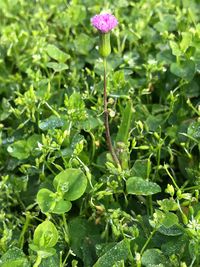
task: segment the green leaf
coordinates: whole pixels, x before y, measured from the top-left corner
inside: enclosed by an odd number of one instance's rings
[[[54,115],[51,116],[44,120],[40,121],[39,122],[39,128],[44,131],[51,130],[56,128],[60,128],[65,125],[65,120],[62,118],[60,118]]]
[[[172,50],[172,54],[178,57],[181,56],[182,53],[179,46],[176,42],[172,41],[169,42],[169,43]]]
[[[174,225],[178,224],[178,219],[177,215],[171,212],[167,212],[166,211],[165,216],[161,222],[161,223],[164,227],[169,228],[173,226]]]
[[[59,256],[56,254],[55,254],[51,256],[48,256],[48,258],[43,258],[42,262],[40,263],[40,267],[48,267],[46,266],[51,267],[59,266],[60,262]]]
[[[127,144],[128,140],[129,134],[131,123],[133,116],[133,111],[132,102],[130,101],[128,101],[125,108],[122,113],[122,117],[121,122],[116,138],[116,142],[122,142],[126,144]]]
[[[113,265],[122,260],[126,260],[128,258],[130,251],[130,242],[126,239],[124,239],[109,250],[102,256],[98,259],[98,261],[92,266],[97,267],[113,267]]]
[[[60,63],[64,63],[66,60],[70,58],[70,56],[62,51],[54,45],[49,44],[46,49],[47,52],[50,57],[56,60]]]
[[[58,240],[58,232],[55,226],[52,222],[48,221],[44,221],[43,223],[39,224],[35,230],[33,239],[34,245],[38,246],[40,248],[44,249],[51,248],[55,246]]]
[[[165,118],[163,114],[159,114],[155,116],[151,115],[149,115],[146,120],[146,124],[148,127],[149,131],[156,131],[158,128],[159,126],[160,128],[165,121]]]
[[[82,55],[87,55],[92,48],[93,48],[95,40],[96,39],[92,38],[84,33],[81,33],[76,36],[75,42],[74,42],[77,53],[84,54]]]
[[[159,227],[158,232],[159,232],[164,235],[169,236],[178,236],[183,234],[183,230],[177,225],[176,224],[170,227],[166,227],[162,225],[163,226]]]
[[[184,52],[185,52],[192,43],[192,33],[190,32],[183,32],[182,35],[182,39],[180,45],[181,50]]]
[[[60,214],[64,214],[64,213],[69,211],[71,209],[72,205],[70,201],[66,201],[61,199],[62,200],[56,201],[54,208],[50,211],[53,213]]]
[[[87,186],[87,179],[83,172],[81,171],[82,170],[70,168],[72,169],[68,169],[61,172],[55,177],[53,182],[54,186],[58,192],[62,192],[65,199],[71,201],[75,200],[81,197],[85,191]]]
[[[178,205],[174,199],[162,199],[164,200],[159,200],[156,202],[160,205],[160,209],[164,210],[165,211],[176,211],[178,209]]]
[[[69,221],[68,228],[69,229],[70,243],[72,249],[78,257],[82,259],[84,263],[84,266],[93,266],[93,264],[96,259],[96,253],[95,248],[96,244],[97,244],[101,242],[101,236],[100,234],[101,228],[97,225],[91,221],[89,221],[80,217],[75,217]]]
[[[148,178],[151,171],[151,161],[148,159],[146,159],[140,160],[139,159],[135,161],[133,167],[131,169],[131,176],[142,177],[140,178],[146,179]]]
[[[47,62],[47,67],[51,68],[56,72],[60,72],[69,68],[68,65],[67,65],[64,63],[49,62],[48,64]]]
[[[30,152],[28,147],[27,146],[27,142],[24,140],[21,140],[14,142],[12,145],[8,146],[7,150],[11,156],[20,160],[26,159],[30,156]]]
[[[190,60],[189,60],[178,63],[172,63],[170,67],[170,71],[177,76],[188,81],[191,81],[195,75],[196,69],[194,61]]]
[[[169,256],[172,255],[176,254],[181,255],[183,252],[184,254],[185,247],[186,247],[188,242],[188,238],[185,236],[181,236],[177,237],[173,237],[173,239],[166,243],[162,244],[161,248],[165,255]]]
[[[5,254],[4,253],[0,260],[0,266],[3,267],[29,267],[31,266],[22,250],[16,247],[12,247],[14,248],[10,248]]]
[[[43,188],[39,190],[37,194],[37,202],[42,212],[45,213],[52,211],[52,210],[54,207],[56,203],[55,204],[55,200],[56,196],[55,193],[54,193],[48,189],[44,188]]]
[[[194,121],[196,122],[192,122],[189,126],[187,131],[188,135],[197,140],[200,140],[200,121]]]
[[[31,243],[32,244],[29,244],[30,249],[31,249],[39,254],[42,258],[46,258],[51,256],[55,254],[56,252],[57,251],[53,248],[42,248],[38,246]]]
[[[153,267],[151,266],[158,267],[164,267],[169,266],[166,258],[162,252],[158,249],[147,249],[142,256],[142,260],[141,258],[142,264],[146,267]]]
[[[159,185],[155,183],[151,182],[140,177],[130,177],[126,182],[126,186],[128,194],[141,195],[150,195],[155,194],[162,191]]]

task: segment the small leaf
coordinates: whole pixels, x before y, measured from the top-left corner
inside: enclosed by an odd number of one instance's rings
[[[52,213],[60,214],[64,214],[64,213],[69,211],[71,209],[72,205],[70,201],[66,201],[61,199],[62,200],[57,201],[54,208],[52,209]]]
[[[65,62],[66,60],[70,58],[70,56],[62,51],[54,45],[49,44],[46,49],[47,52],[50,57],[56,60],[61,63]]]
[[[64,125],[65,122],[63,118],[60,118],[54,115],[51,116],[44,120],[39,122],[39,128],[44,131],[50,130],[64,126]]]
[[[53,248],[41,248],[36,245],[32,244],[29,244],[30,249],[31,249],[39,254],[42,258],[46,258],[51,256],[55,254],[56,252],[57,251]]]
[[[196,69],[194,61],[190,60],[185,61],[180,63],[172,63],[170,67],[170,71],[177,76],[188,81],[191,81],[193,78],[195,74]]]
[[[39,190],[37,194],[37,202],[42,212],[45,213],[52,211],[52,209],[55,205],[56,204],[55,201],[55,193],[54,193],[48,189],[44,188],[43,188]]]
[[[166,211],[165,216],[161,222],[161,223],[164,227],[169,228],[173,226],[174,225],[178,224],[178,219],[177,215],[171,212],[167,212]]]
[[[167,266],[168,263],[166,258],[162,252],[158,249],[147,249],[142,256],[142,264],[146,267],[156,266],[163,267]]]
[[[144,179],[148,178],[151,170],[151,161],[148,159],[145,159],[141,160],[136,160],[132,168],[131,169],[131,176],[133,176],[140,177]]]
[[[187,132],[189,136],[193,137],[195,139],[200,140],[200,121],[197,121],[193,122],[189,125],[188,130]]]
[[[81,171],[82,170],[70,168],[72,169],[68,169],[61,172],[55,177],[53,182],[54,186],[58,192],[60,191],[65,194],[64,195],[65,200],[73,201],[81,197],[85,191],[87,186],[87,179],[83,172]]]
[[[181,50],[184,52],[186,51],[191,44],[192,42],[192,33],[190,32],[183,32],[182,35],[182,39],[180,45]]]
[[[169,236],[178,236],[183,234],[183,230],[181,230],[179,226],[175,225],[171,226],[173,227],[168,227],[168,228],[162,225],[163,226],[159,227],[158,232],[159,232],[164,235]]]
[[[58,232],[55,226],[52,222],[48,221],[44,221],[43,223],[39,224],[35,230],[33,239],[34,245],[35,245],[42,249],[51,248],[55,246],[58,240]]]
[[[47,67],[51,68],[56,72],[60,72],[69,68],[68,65],[67,65],[63,63],[49,62],[48,64],[47,62]]]
[[[30,156],[30,152],[28,147],[27,146],[27,142],[24,140],[21,140],[14,142],[12,145],[8,146],[7,150],[11,156],[20,160],[26,159]]]
[[[126,185],[128,194],[141,195],[150,195],[155,194],[162,191],[159,185],[155,183],[151,182],[147,180],[145,180],[140,177],[131,177],[126,181]]]
[[[165,211],[176,211],[178,209],[178,205],[174,199],[162,199],[164,200],[159,200],[156,202],[160,205],[160,209],[164,210]]]

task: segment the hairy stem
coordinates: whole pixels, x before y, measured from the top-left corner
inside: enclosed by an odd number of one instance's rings
[[[107,105],[107,98],[106,81],[106,59],[105,56],[103,60],[104,64],[104,120],[106,135],[106,139],[107,145],[113,159],[113,160],[117,166],[120,166],[120,163],[114,149],[112,145],[110,134],[109,123],[109,119]]]

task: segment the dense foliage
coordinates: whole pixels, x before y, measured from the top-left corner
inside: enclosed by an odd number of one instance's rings
[[[101,267],[123,266],[196,267],[200,266],[200,205],[199,200],[200,176],[200,2],[196,0],[113,0],[109,1],[89,0],[29,0],[0,0],[0,176],[0,267],[90,266]],[[121,169],[115,166],[107,149],[103,119],[103,64],[98,52],[98,34],[90,23],[90,18],[103,10],[109,10],[119,19],[119,25],[111,34],[112,52],[108,59],[108,102],[111,137],[122,167]]]

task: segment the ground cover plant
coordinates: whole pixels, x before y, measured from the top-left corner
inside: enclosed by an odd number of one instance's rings
[[[5,267],[39,266],[44,267],[84,266],[105,267],[119,266],[200,267],[200,207],[199,200],[200,178],[200,15],[200,4],[198,0],[140,0],[136,1],[120,0],[103,1],[79,0],[66,1],[62,0],[0,0],[0,201],[0,266]],[[99,33],[91,24],[91,18],[102,11],[112,14],[118,19],[118,25],[111,32],[111,53],[107,59],[107,107],[110,133],[113,147],[120,164],[116,164],[108,149],[104,124],[104,69],[103,60],[99,53]]]

